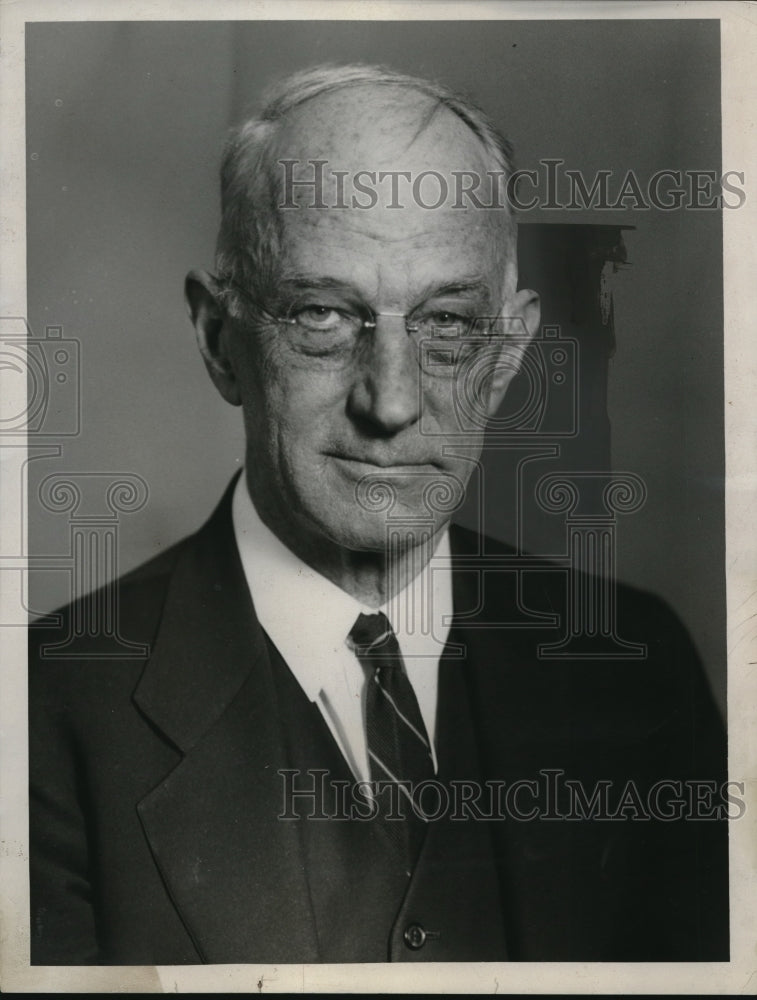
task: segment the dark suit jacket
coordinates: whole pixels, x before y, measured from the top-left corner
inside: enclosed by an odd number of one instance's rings
[[[150,647],[146,658],[103,660],[81,635],[73,658],[45,657],[43,647],[60,639],[48,629],[31,629],[30,702],[32,961],[39,964],[320,961],[298,825],[276,821],[283,804],[277,770],[285,765],[266,639],[254,613],[233,537],[229,491],[201,531],[119,581],[120,635]],[[547,660],[537,654],[537,644],[556,640],[554,627],[502,627],[530,610],[547,615],[565,607],[565,573],[533,572],[519,593],[512,573],[480,572],[481,538],[461,529],[452,529],[452,554],[466,566],[454,572],[455,619],[447,649],[464,648],[463,671],[474,718],[479,757],[486,781],[537,781],[516,799],[523,812],[539,800],[536,819],[498,818],[490,822],[511,960],[727,960],[727,835],[724,823],[706,819],[661,821],[641,818],[632,793],[622,816],[565,819],[565,779],[580,783],[587,797],[606,781],[613,810],[630,780],[643,802],[654,781],[725,780],[724,732],[689,640],[675,617],[655,598],[625,589],[619,595],[619,629],[624,638],[648,644],[648,657],[643,661]],[[561,782],[556,801],[548,801],[550,782]],[[486,542],[488,556],[507,551],[497,543]],[[64,613],[63,634],[69,631],[75,608]]]

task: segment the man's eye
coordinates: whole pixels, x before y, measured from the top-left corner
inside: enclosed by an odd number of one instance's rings
[[[343,319],[342,314],[334,308],[322,305],[308,305],[299,308],[293,313],[293,317],[300,325],[312,330],[332,330],[339,326]]]
[[[464,336],[470,324],[470,320],[468,318],[447,310],[437,310],[422,317],[419,324],[422,331],[431,336],[442,336],[457,337]]]
[[[447,311],[440,311],[435,313],[431,314],[431,319],[436,325],[443,326],[448,326],[457,325],[463,322],[463,318],[457,314]]]

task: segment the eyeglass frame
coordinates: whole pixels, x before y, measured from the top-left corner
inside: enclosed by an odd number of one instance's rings
[[[369,317],[362,316],[357,312],[352,314],[360,324],[355,331],[355,336],[367,329],[376,330],[378,318],[383,317],[403,319],[406,333],[410,336],[418,332],[419,324],[414,324],[411,319],[412,313],[377,311],[368,306],[364,306],[361,311]],[[264,321],[291,326],[300,325],[296,317],[276,315],[263,306],[229,276],[216,276],[216,281],[227,288],[233,288],[252,304]],[[471,317],[469,329],[482,320],[488,322],[486,335],[476,338],[469,338],[467,334],[462,337],[429,337],[428,340],[440,344],[463,343],[467,340],[470,347],[479,346],[492,342],[490,335],[492,326],[500,319],[506,318],[499,314],[494,317]],[[421,367],[426,370],[420,357],[417,361]]]

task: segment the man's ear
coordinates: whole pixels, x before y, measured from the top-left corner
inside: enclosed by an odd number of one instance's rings
[[[503,310],[502,317],[504,332],[502,349],[497,364],[488,381],[487,413],[489,417],[494,416],[502,402],[512,379],[520,368],[525,351],[538,330],[540,321],[540,300],[537,293],[529,289],[523,289],[511,296]]]
[[[219,300],[216,280],[204,270],[192,269],[185,278],[185,299],[190,317],[195,329],[199,349],[211,378],[224,399],[236,407],[242,403],[238,384],[231,361],[229,346],[230,326]]]

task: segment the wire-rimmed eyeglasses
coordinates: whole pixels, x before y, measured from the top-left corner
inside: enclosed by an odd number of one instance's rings
[[[269,311],[243,293],[252,306],[254,321],[276,324],[286,333],[286,344],[294,359],[307,359],[309,364],[333,370],[347,367],[359,360],[371,333],[376,330],[380,318],[402,320],[407,335],[415,342],[419,364],[425,373],[438,377],[451,377],[484,347],[501,338],[503,330],[499,317],[481,317],[470,303],[456,304],[458,311],[435,304],[419,308],[408,314],[381,311],[318,300],[312,297],[300,296],[290,303],[284,311]]]

